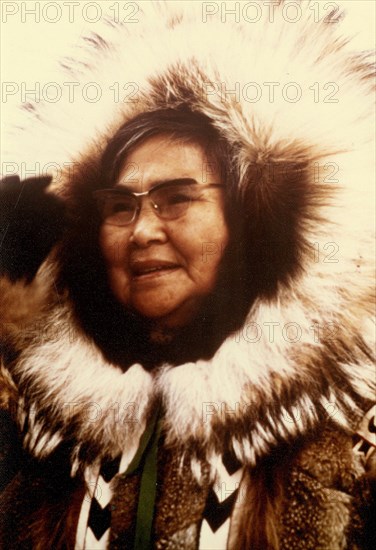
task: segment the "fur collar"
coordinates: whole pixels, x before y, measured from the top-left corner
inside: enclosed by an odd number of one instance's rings
[[[242,463],[252,465],[273,447],[283,442],[288,442],[315,429],[321,422],[332,422],[346,430],[352,430],[362,414],[361,405],[374,398],[374,372],[371,364],[359,347],[357,360],[335,362],[332,357],[334,352],[317,341],[307,312],[293,310],[291,304],[275,306],[257,303],[249,321],[240,332],[229,337],[210,361],[200,361],[173,367],[166,365],[156,372],[147,372],[139,365],[134,365],[124,374],[117,366],[106,363],[99,349],[76,326],[68,306],[59,306],[42,319],[43,333],[36,331],[11,372],[21,394],[18,403],[19,421],[26,431],[25,445],[34,456],[45,459],[64,440],[72,443],[72,467],[75,472],[80,465],[105,457],[115,456],[126,448],[133,437],[138,437],[154,408],[161,402],[165,411],[164,424],[168,444],[176,447],[196,458],[208,460],[214,467],[218,456],[230,448]],[[269,330],[274,322],[274,334]],[[293,319],[299,318],[299,330],[297,324]]]

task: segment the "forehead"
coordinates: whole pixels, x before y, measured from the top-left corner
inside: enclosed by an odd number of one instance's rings
[[[117,186],[124,186],[135,191],[146,190],[164,181],[188,178],[204,184],[218,181],[218,175],[212,162],[209,161],[204,149],[199,143],[181,141],[165,135],[159,135],[148,139],[133,149],[127,156],[120,171]]]

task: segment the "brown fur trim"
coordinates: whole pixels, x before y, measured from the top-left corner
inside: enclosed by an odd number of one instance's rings
[[[240,485],[238,498],[232,516],[228,545],[229,549],[234,550],[241,548],[252,548],[252,550],[279,550],[280,533],[281,509],[284,497],[284,489],[283,482],[287,465],[283,465],[277,456],[263,461],[254,469],[246,468]]]
[[[15,550],[21,548],[33,548],[33,550],[44,550],[49,547],[58,550],[73,550],[75,546],[75,536],[80,509],[84,495],[85,487],[78,479],[73,480],[61,473],[64,463],[58,462],[41,468],[36,464],[29,464],[29,469],[19,473],[8,486],[0,498],[0,506],[9,513],[0,515],[0,547]]]
[[[18,391],[14,383],[8,370],[1,365],[0,366],[0,408],[9,411],[14,420],[15,419],[19,397]]]
[[[372,502],[370,496],[370,489],[365,477],[365,471],[360,459],[352,450],[352,438],[344,433],[328,427],[321,433],[314,431],[310,437],[302,439],[287,450],[281,449],[271,454],[254,469],[245,471],[234,513],[231,528],[229,549],[248,548],[260,550],[298,550],[302,547],[306,550],[342,550],[349,547],[348,540],[356,541],[354,548],[363,548],[369,534],[369,528]]]
[[[45,301],[46,290],[44,285],[41,285],[39,279],[35,279],[31,284],[21,281],[16,283],[12,282],[5,276],[0,279],[0,297],[1,320],[1,336],[3,340],[8,337],[19,335],[19,331],[23,329],[28,322],[33,319],[36,313],[42,308]]]
[[[30,332],[34,332],[38,329],[36,321],[41,314],[49,310],[51,306],[61,299],[57,294],[54,282],[54,278],[56,275],[56,266],[54,262],[56,252],[56,248],[41,266],[33,280],[29,283],[24,279],[14,282],[4,275],[0,279],[0,339],[1,343],[12,344],[17,347],[22,348],[30,335]]]

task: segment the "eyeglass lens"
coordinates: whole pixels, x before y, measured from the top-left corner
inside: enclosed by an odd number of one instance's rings
[[[187,210],[191,202],[201,191],[197,186],[187,184],[173,185],[168,185],[150,190],[149,198],[158,216],[164,219],[174,219],[184,214]],[[140,206],[140,199],[131,194],[121,193],[108,193],[103,198],[103,216],[106,223],[117,225],[124,225],[132,223]]]

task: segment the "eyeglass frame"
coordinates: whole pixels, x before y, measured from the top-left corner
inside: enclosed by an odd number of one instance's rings
[[[92,196],[98,203],[98,198],[101,198],[105,193],[110,192],[114,194],[131,196],[135,198],[137,204],[131,220],[127,223],[117,224],[106,221],[106,217],[103,217],[102,222],[110,225],[121,227],[130,225],[135,222],[138,217],[142,207],[141,199],[142,197],[151,195],[154,191],[169,185],[173,186],[175,181],[175,186],[182,185],[186,185],[203,189],[213,187],[221,188],[226,186],[220,183],[215,183],[200,185],[194,180],[188,179],[165,181],[161,182],[146,191],[140,192],[134,192],[127,189],[118,187],[116,188],[106,188],[97,190],[92,192]],[[185,214],[186,210],[182,213],[175,217],[170,218],[168,217],[163,217],[159,211],[158,206],[150,196],[150,201],[153,207],[153,211],[160,219],[169,220],[177,219]]]

